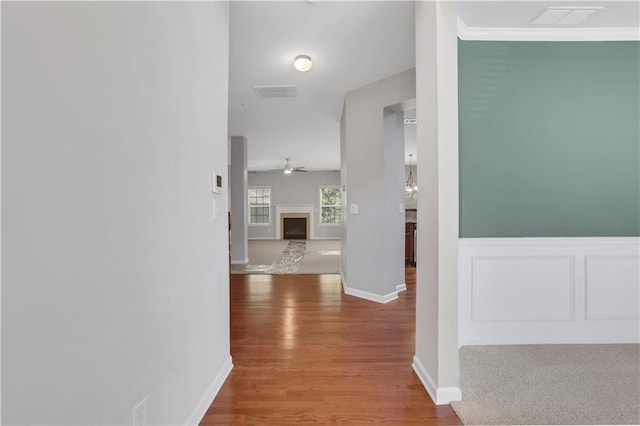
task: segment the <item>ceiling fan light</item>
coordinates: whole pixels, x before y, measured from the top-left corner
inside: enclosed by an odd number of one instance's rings
[[[311,58],[307,55],[297,55],[294,61],[294,66],[298,71],[302,72],[306,72],[310,70],[312,68],[313,64]]]
[[[292,173],[292,169],[290,168],[285,168],[284,170],[284,174],[290,174]]]

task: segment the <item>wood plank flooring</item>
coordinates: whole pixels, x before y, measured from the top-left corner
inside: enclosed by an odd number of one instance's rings
[[[343,295],[339,275],[232,275],[230,296],[231,310],[231,351],[235,367],[203,419],[201,425],[379,424],[392,425],[416,425],[461,424],[450,406],[435,406],[410,366],[414,352],[415,308],[415,268],[407,268],[407,291],[400,294],[400,299],[383,305]]]

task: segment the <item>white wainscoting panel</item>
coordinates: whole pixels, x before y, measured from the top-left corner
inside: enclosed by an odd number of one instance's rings
[[[640,292],[638,284],[640,280],[640,260],[636,257],[588,256],[586,260],[586,316],[588,320],[633,320],[637,321],[640,317]]]
[[[495,238],[459,239],[459,345],[500,344],[580,343],[640,343],[640,238],[632,237],[608,238]]]
[[[570,257],[565,258],[521,257],[491,257],[485,258],[473,257],[472,292],[472,321],[510,321],[525,320],[540,321],[573,319],[574,287],[574,259]],[[544,310],[539,309],[544,306]]]

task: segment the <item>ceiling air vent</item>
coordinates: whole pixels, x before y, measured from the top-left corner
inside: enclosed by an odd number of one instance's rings
[[[296,86],[294,85],[276,85],[272,86],[252,86],[257,96],[261,98],[293,98],[297,97]]]
[[[575,25],[581,22],[596,11],[604,8],[603,7],[595,6],[590,6],[588,7],[549,7],[537,16],[531,23],[534,25]]]

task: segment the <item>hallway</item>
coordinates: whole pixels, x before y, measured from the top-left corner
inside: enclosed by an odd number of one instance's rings
[[[201,423],[211,425],[280,425],[306,423],[317,424],[384,424],[403,425],[460,424],[450,406],[435,407],[411,367],[414,350],[415,308],[415,268],[406,268],[407,291],[400,294],[400,299],[384,305],[366,301],[343,294],[339,275],[232,275],[230,296],[231,312],[231,353],[235,367]]]

